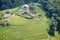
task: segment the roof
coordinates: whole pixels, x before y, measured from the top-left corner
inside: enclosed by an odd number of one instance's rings
[[[29,8],[29,6],[30,5],[26,4],[21,7],[23,8],[25,7]]]

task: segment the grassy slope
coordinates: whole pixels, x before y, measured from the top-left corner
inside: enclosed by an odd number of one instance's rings
[[[36,11],[43,16],[34,20],[32,19],[28,19],[21,17],[17,16],[17,15],[10,18],[4,19],[6,20],[12,24],[11,26],[4,27],[0,27],[0,40],[49,40],[50,38],[47,33],[46,28],[49,26],[47,22],[48,20],[45,15],[45,13],[42,9],[37,7]],[[14,12],[18,12],[16,10],[20,9],[18,8],[14,8],[16,9],[10,9],[8,10],[14,13]],[[0,12],[2,12],[2,13],[6,12],[6,10]],[[12,10],[13,10],[14,11],[12,11]],[[52,40],[53,40],[53,39],[52,38]]]

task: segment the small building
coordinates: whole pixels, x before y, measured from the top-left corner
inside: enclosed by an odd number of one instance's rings
[[[12,16],[12,14],[4,14],[4,17],[8,18]]]
[[[24,4],[26,5],[23,5],[20,11],[21,14],[25,13],[29,14],[30,12],[29,8],[30,10],[30,8],[28,4]]]

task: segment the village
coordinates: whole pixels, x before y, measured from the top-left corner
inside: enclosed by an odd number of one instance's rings
[[[24,4],[19,11],[15,14],[8,12],[10,11],[6,11],[6,13],[2,16],[5,18],[9,18],[15,16],[17,13],[17,15],[21,15],[21,16],[26,14],[30,16],[32,20],[33,18],[34,20],[42,15],[38,14],[38,12],[34,11],[33,13],[30,11],[34,8],[32,7],[30,7],[29,4]],[[0,24],[1,25],[8,25],[10,24],[6,21],[8,20],[4,21],[5,20],[0,20],[1,21]],[[42,7],[41,4],[35,3],[33,4],[38,4],[36,5]],[[31,9],[31,8],[32,8],[32,9]]]
[[[60,40],[60,0],[1,0],[0,3],[0,7],[1,5],[0,10],[0,40]]]

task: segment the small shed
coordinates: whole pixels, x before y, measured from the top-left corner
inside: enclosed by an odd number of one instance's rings
[[[12,14],[4,14],[4,17],[8,18],[12,16]]]

